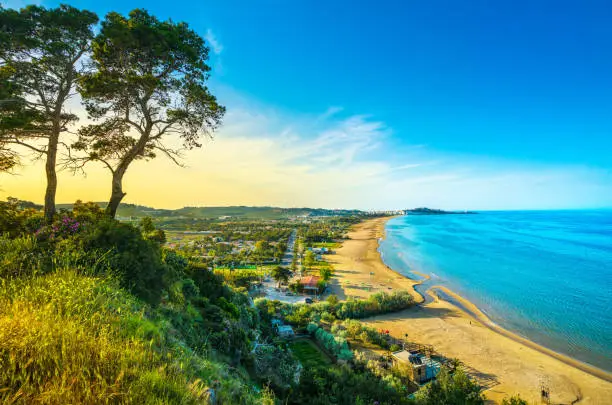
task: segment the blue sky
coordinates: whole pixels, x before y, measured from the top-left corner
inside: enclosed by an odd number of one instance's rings
[[[208,39],[213,49],[213,77],[211,85],[228,108],[227,127],[216,137],[219,143],[236,138],[282,145],[262,152],[293,156],[300,161],[279,160],[277,165],[261,175],[288,193],[250,202],[286,205],[353,206],[360,208],[387,208],[422,205],[450,208],[575,208],[612,206],[612,8],[610,1],[391,1],[156,1],[73,1],[69,4],[102,13],[112,10],[124,12],[140,6],[163,18],[184,20]],[[350,181],[349,188],[312,188],[318,199],[297,192],[273,174],[297,168],[309,176],[320,172],[322,182],[340,174],[363,179]],[[290,145],[303,150],[314,144],[321,147],[303,155],[292,150]],[[232,200],[205,200],[203,205],[240,202]],[[206,159],[206,149],[193,159]],[[9,6],[24,4],[14,0],[6,2]],[[364,177],[370,176],[381,184],[375,185]]]

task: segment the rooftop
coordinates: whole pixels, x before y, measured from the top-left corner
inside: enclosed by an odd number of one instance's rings
[[[318,283],[320,279],[320,277],[316,276],[307,276],[302,279],[301,282],[304,286],[305,287],[316,288]]]

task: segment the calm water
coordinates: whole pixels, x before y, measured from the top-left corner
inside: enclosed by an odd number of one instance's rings
[[[429,274],[432,278],[427,285],[442,284],[473,302],[496,323],[547,347],[612,372],[612,210],[596,211],[568,211],[486,212],[474,215],[406,216],[393,219],[387,223],[387,237],[380,248],[384,261],[393,269],[408,276],[418,278],[409,272],[414,270]]]

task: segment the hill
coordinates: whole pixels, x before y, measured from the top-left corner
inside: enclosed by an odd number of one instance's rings
[[[247,206],[185,207],[176,210],[160,209],[139,205],[122,203],[119,207],[117,215],[120,217],[142,217],[146,216],[157,217],[167,217],[208,218],[210,219],[222,217],[229,217],[247,219],[280,219],[299,216],[333,216],[358,215],[364,212],[357,210],[335,210],[316,208],[287,208],[263,206],[257,206],[251,207]],[[58,204],[58,209],[62,209],[71,210],[74,204]],[[105,208],[107,204],[106,202],[96,202],[100,207]]]

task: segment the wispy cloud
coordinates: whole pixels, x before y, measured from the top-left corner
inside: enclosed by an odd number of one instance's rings
[[[478,156],[465,156],[439,152],[419,144],[399,146],[395,133],[386,123],[366,115],[348,115],[344,110],[329,114],[296,114],[237,98],[223,98],[229,107],[223,128],[200,149],[187,152],[185,168],[176,167],[162,158],[134,164],[125,178],[126,201],[161,207],[179,207],[187,205],[263,205],[374,209],[425,206],[454,209],[510,209],[612,206],[612,173],[592,168],[561,165],[539,165]],[[86,179],[62,173],[58,201],[67,202],[82,199],[99,201],[108,198],[109,174],[100,167],[91,166]],[[3,177],[2,183],[4,194],[40,201],[43,192],[40,180],[45,168],[39,163],[25,167],[19,176]],[[155,187],[151,187],[151,173],[155,173]]]
[[[204,37],[205,39],[209,44],[214,54],[219,55],[220,55],[223,50],[223,46],[219,40],[217,38],[211,29],[208,29]]]

